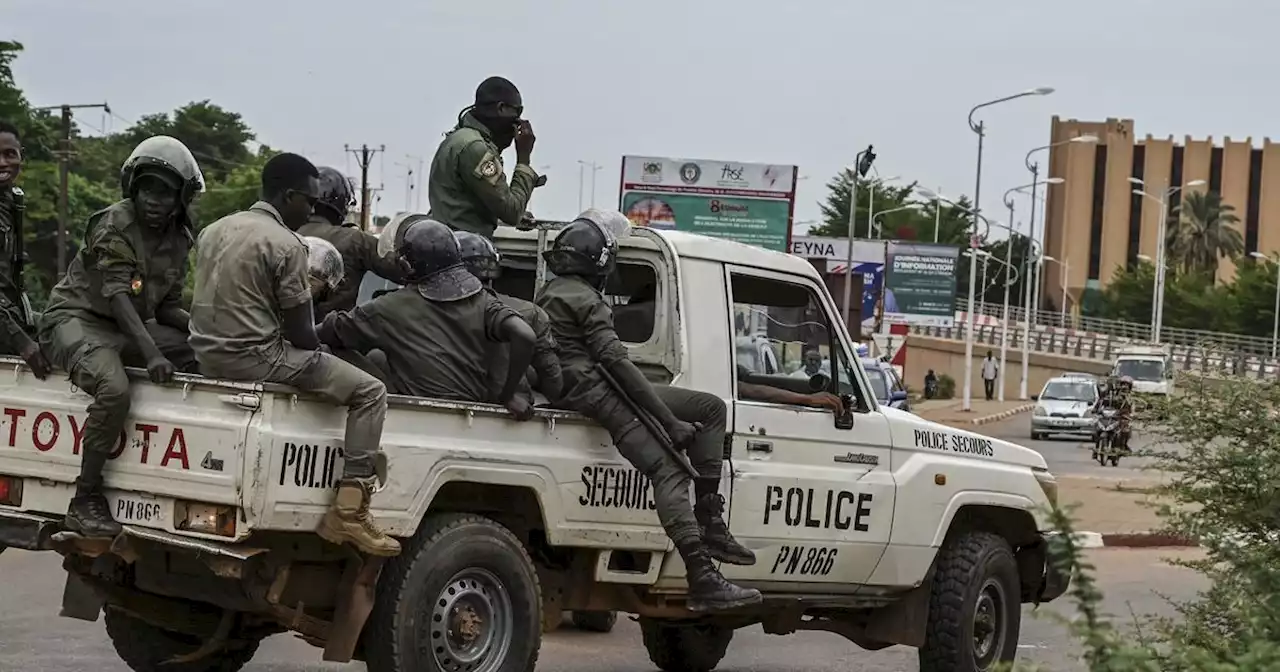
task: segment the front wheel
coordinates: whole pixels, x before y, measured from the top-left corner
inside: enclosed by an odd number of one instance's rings
[[[725,655],[734,633],[733,629],[723,626],[711,624],[684,624],[641,617],[640,622],[643,642],[652,661],[662,672],[709,672],[717,666]]]
[[[173,658],[194,652],[202,645],[201,638],[162,629],[116,608],[108,606],[104,611],[104,620],[106,631],[119,657],[135,672],[238,672],[252,659],[259,645],[259,639],[243,641],[203,659],[191,662],[172,664],[168,662]]]
[[[925,642],[918,654],[920,672],[985,672],[1015,659],[1020,631],[1020,588],[1018,568],[1009,544],[1001,537],[987,532],[971,531],[950,539],[940,551],[932,584]]]
[[[509,530],[491,519],[468,514],[445,514],[428,517],[400,555],[388,561],[379,581],[377,600],[363,636],[369,672],[525,672],[534,669],[541,643],[542,615],[540,586],[535,568],[523,545]]]

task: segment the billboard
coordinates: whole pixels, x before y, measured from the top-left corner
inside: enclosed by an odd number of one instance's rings
[[[623,156],[619,208],[635,226],[670,229],[732,240],[782,252],[788,252],[790,225],[794,205],[797,168],[793,165],[756,164],[734,162],[638,156]]]
[[[960,249],[954,246],[890,241],[887,245],[883,296],[885,320],[891,322],[923,323],[949,326],[954,320],[957,265]]]

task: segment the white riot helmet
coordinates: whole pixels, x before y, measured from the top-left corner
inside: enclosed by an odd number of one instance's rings
[[[308,265],[309,275],[314,281],[322,283],[330,291],[335,290],[341,283],[344,277],[345,269],[343,260],[339,252],[331,243],[318,237],[306,236],[304,240],[308,247]]]
[[[149,138],[138,144],[122,165],[120,176],[123,198],[133,198],[137,180],[140,176],[148,174],[157,176],[179,192],[182,205],[190,205],[196,194],[205,192],[205,184],[202,173],[196,160],[188,148],[180,141],[170,136],[158,135]]]

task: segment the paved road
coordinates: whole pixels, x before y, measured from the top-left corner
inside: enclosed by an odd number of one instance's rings
[[[1031,440],[1030,435],[1031,413],[1021,413],[1001,422],[980,426],[977,431],[994,437],[1011,441],[1038,451],[1044,456],[1051,472],[1057,475],[1069,475],[1126,479],[1149,477],[1155,475],[1142,469],[1151,466],[1152,460],[1148,458],[1123,458],[1118,467],[1103,467],[1091,458],[1090,443],[1087,439],[1064,435],[1052,435],[1046,440]],[[1167,444],[1156,445],[1149,434],[1145,436],[1139,427],[1130,443],[1135,452],[1146,449],[1168,450]]]
[[[9,551],[0,556],[0,603],[7,607],[0,610],[0,670],[22,670],[26,672],[129,672],[116,657],[101,625],[57,617],[63,575],[57,555]],[[739,632],[720,670],[727,672],[845,672],[854,668],[868,672],[916,671],[914,650],[899,646],[871,654],[836,636],[823,633],[805,633],[783,638],[766,635],[757,627]],[[1163,557],[1190,557],[1195,551],[1162,549],[1099,549],[1090,555],[1107,598],[1106,610],[1129,623],[1130,605],[1137,614],[1170,614],[1171,608],[1155,591],[1180,599],[1191,598],[1204,584],[1193,572],[1165,564]],[[640,644],[636,626],[623,618],[611,634],[587,634],[566,629],[545,637],[538,669],[556,672],[648,672],[654,669]],[[1024,612],[1020,659],[1057,671],[1081,669],[1076,649],[1056,620],[1033,614],[1029,606]],[[362,672],[363,664],[331,665],[320,663],[320,651],[287,635],[269,639],[245,672]],[[1041,612],[1067,613],[1069,604],[1047,605]]]

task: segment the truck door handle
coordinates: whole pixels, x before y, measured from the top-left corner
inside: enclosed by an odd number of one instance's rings
[[[770,442],[753,440],[746,441],[746,450],[749,452],[753,452],[772,453],[772,443]]]
[[[219,400],[227,404],[237,406],[245,410],[256,410],[260,408],[260,398],[257,394],[243,393],[241,394],[230,394],[218,395]]]

